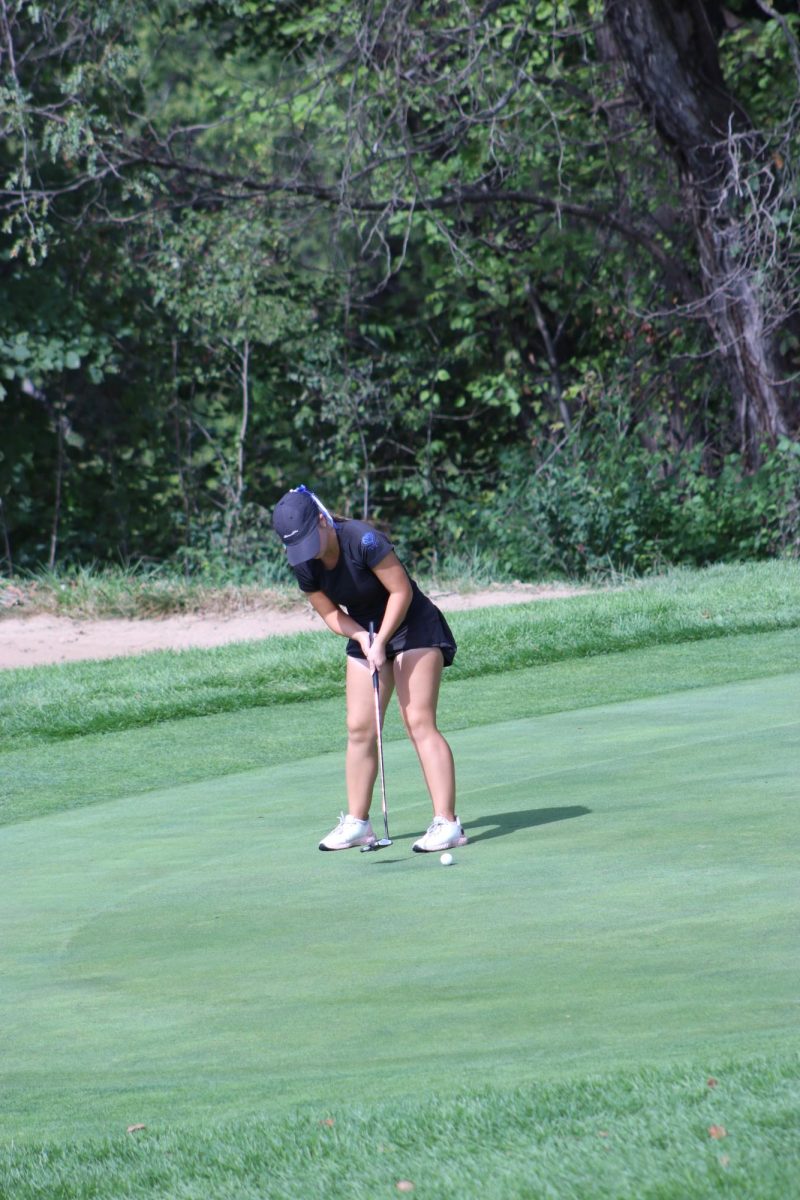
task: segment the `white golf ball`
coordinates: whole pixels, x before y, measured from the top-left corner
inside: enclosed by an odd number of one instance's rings
[[[445,866],[452,865],[453,861],[453,856],[450,852],[446,852],[441,855],[440,860],[441,864]]]

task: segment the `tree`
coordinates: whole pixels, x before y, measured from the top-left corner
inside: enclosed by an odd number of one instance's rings
[[[309,305],[294,304],[291,283],[286,278],[280,239],[266,228],[249,207],[182,213],[177,220],[161,221],[149,237],[158,246],[147,255],[153,305],[164,309],[175,323],[175,330],[204,351],[202,364],[196,360],[194,375],[201,394],[220,387],[238,395],[238,412],[223,409],[215,428],[194,406],[188,417],[211,448],[218,463],[219,503],[223,513],[225,551],[230,555],[245,501],[247,448],[251,425],[257,354],[281,342],[309,319]]]
[[[98,298],[105,281],[123,313],[113,345],[120,374],[98,390],[82,361],[69,380],[71,429],[132,500],[124,545],[169,547],[177,527],[200,529],[211,507],[221,505],[230,542],[245,496],[295,481],[312,465],[340,505],[388,513],[425,511],[434,493],[458,500],[499,487],[507,446],[521,445],[531,460],[583,453],[597,412],[615,406],[611,428],[644,444],[663,475],[686,447],[697,446],[711,472],[735,445],[756,462],[760,446],[798,428],[796,183],[789,149],[797,134],[797,23],[789,1],[729,0],[738,18],[713,0],[641,5],[584,0],[439,2],[303,0],[290,6],[230,0],[201,3],[67,0],[56,9],[0,0],[0,49],[9,83],[0,98],[4,279],[23,273],[44,294],[59,254],[70,264],[69,301],[83,303],[92,337],[108,324]],[[38,483],[20,458],[0,473]],[[668,87],[689,112],[674,116],[663,98]],[[63,457],[63,479],[75,485],[81,476]],[[646,43],[657,67],[643,80]]]
[[[770,96],[786,96],[770,120],[756,126],[726,80],[720,58],[720,38],[747,56],[748,44],[727,26],[745,24],[716,0],[682,0],[678,3],[543,4],[418,5],[391,0],[375,6],[305,5],[290,26],[299,41],[272,101],[291,129],[293,171],[262,176],[212,170],[198,161],[173,165],[211,190],[230,182],[267,198],[310,197],[337,208],[339,224],[359,231],[361,245],[360,269],[383,269],[370,283],[374,294],[400,269],[414,227],[434,227],[455,253],[474,261],[474,243],[512,211],[529,214],[528,247],[533,250],[549,220],[586,223],[650,257],[664,288],[677,294],[683,316],[704,322],[722,362],[732,399],[731,422],[741,447],[756,462],[760,447],[797,428],[798,415],[797,351],[800,263],[795,226],[796,186],[790,152],[798,132],[797,86],[800,57],[792,19],[766,3],[736,5],[748,16],[747,37],[772,44]],[[677,166],[677,187],[657,159],[660,146],[643,153],[643,129],[630,117],[630,104],[619,85],[614,57],[618,55],[648,118]],[[536,286],[528,285],[532,312],[551,366],[551,383],[559,377]],[[153,145],[142,158],[161,170],[169,165],[163,148]],[[262,18],[248,9],[238,36],[246,39]],[[634,159],[646,161],[645,185],[631,186]],[[558,386],[551,391],[563,417],[569,418]],[[578,161],[580,143],[592,147],[591,160]],[[694,254],[686,254],[685,226],[694,240]],[[530,141],[536,135],[545,138],[545,153]],[[658,309],[674,308],[663,293]]]
[[[606,0],[606,17],[632,85],[659,136],[677,164],[683,202],[695,235],[701,288],[698,310],[707,319],[722,357],[733,396],[742,446],[754,456],[763,440],[772,445],[797,424],[799,389],[782,348],[783,338],[800,333],[797,317],[800,277],[797,253],[789,232],[795,200],[784,147],[754,127],[741,101],[732,94],[721,69],[717,41],[725,26],[722,6],[705,0],[679,0],[667,6],[656,0]],[[782,141],[798,131],[788,121]],[[774,10],[764,3],[760,7],[775,20]],[[797,44],[783,21],[793,52]],[[800,82],[800,57],[795,58]]]

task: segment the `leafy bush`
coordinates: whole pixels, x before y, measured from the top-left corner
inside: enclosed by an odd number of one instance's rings
[[[672,564],[701,565],[796,554],[800,551],[800,445],[783,438],[776,451],[765,452],[760,468],[749,473],[739,454],[730,454],[711,472],[699,448],[669,457],[623,435],[608,437],[608,423],[598,422],[592,430],[573,432],[557,452],[546,455],[525,449],[507,450],[501,460],[499,485],[454,499],[439,514],[437,544],[473,545],[473,554],[496,561],[498,578],[542,579],[555,574],[574,578],[596,573],[627,572],[645,573]],[[422,549],[422,557],[436,557],[436,550]]]
[[[210,519],[196,522],[192,535],[192,543],[182,547],[173,557],[174,562],[186,576],[203,580],[206,584],[233,585],[256,584],[267,587],[295,585],[295,578],[288,565],[284,551],[272,528],[270,512],[261,506],[252,503],[244,505],[231,534],[226,530],[224,513],[215,513]]]

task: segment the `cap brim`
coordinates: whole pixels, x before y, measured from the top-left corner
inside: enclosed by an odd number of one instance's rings
[[[290,565],[295,566],[315,558],[319,553],[321,545],[319,527],[312,530],[308,535],[298,542],[286,547],[288,561]]]

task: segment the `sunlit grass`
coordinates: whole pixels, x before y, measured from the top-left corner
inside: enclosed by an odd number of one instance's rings
[[[482,1087],[453,1097],[432,1095],[362,1108],[321,1104],[290,1111],[278,1119],[258,1118],[151,1131],[147,1127],[113,1137],[70,1143],[36,1143],[0,1149],[0,1195],[6,1200],[228,1200],[374,1200],[406,1193],[434,1200],[535,1200],[553,1197],[559,1200],[710,1200],[721,1196],[744,1200],[785,1200],[795,1194],[800,1163],[800,1063],[795,1055],[728,1063],[711,1057],[685,1066],[505,1090]]]
[[[298,604],[297,588],[284,572],[278,572],[267,564],[261,573],[253,571],[244,579],[225,578],[208,574],[184,574],[175,568],[138,566],[131,567],[85,566],[49,571],[45,569],[12,578],[0,576],[0,611],[14,616],[44,614],[83,619],[147,619],[187,613],[226,614],[247,611],[266,606],[287,610]]]
[[[331,697],[342,692],[343,642],[324,631],[264,639],[205,650],[156,653],[95,663],[73,663],[4,672],[0,704],[0,749],[28,740],[49,740],[134,727],[166,720]],[[526,604],[453,613],[451,622],[460,646],[455,663],[446,674],[447,682],[656,645],[800,627],[800,566],[792,561],[769,563],[714,568],[701,572],[681,571],[623,588]]]
[[[647,730],[637,708],[626,736],[592,707],[772,676],[776,685],[796,666],[800,592],[794,563],[673,574],[613,592],[453,616],[461,649],[441,701],[448,730],[473,730],[460,755],[475,877],[486,872],[485,890],[470,896],[469,875],[431,865],[425,886],[467,889],[456,904],[446,964],[466,958],[500,882],[517,900],[492,931],[492,946],[512,936],[525,897],[539,936],[515,936],[514,945],[574,974],[571,988],[552,986],[542,971],[514,992],[542,1014],[529,1036],[553,1039],[546,1013],[568,991],[590,1029],[595,1066],[569,1067],[551,1050],[556,1077],[514,1056],[511,1082],[497,1068],[509,1029],[487,1008],[484,1039],[487,1069],[466,1074],[459,1057],[475,989],[436,992],[439,1008],[462,1004],[462,1020],[419,1025],[438,1056],[423,1085],[389,1100],[371,1048],[390,1057],[398,1042],[384,1022],[386,1002],[364,988],[364,1053],[352,1060],[338,1094],[319,1084],[319,1102],[290,1106],[269,1098],[231,1111],[209,1062],[187,1076],[180,1115],[164,1101],[164,1059],[153,1057],[149,1087],[155,1115],[131,1132],[98,1137],[126,1084],[87,1073],[86,1136],[46,1140],[41,1130],[81,1124],[80,1082],[60,1064],[69,1100],[13,1084],[17,1112],[29,1105],[28,1135],[0,1149],[0,1200],[353,1200],[395,1196],[404,1181],[422,1198],[656,1200],[782,1200],[794,1194],[800,1165],[800,1066],[790,1032],[773,1003],[777,980],[791,1002],[791,956],[777,937],[790,938],[790,785],[783,818],[772,802],[760,814],[749,789],[792,767],[784,753],[753,766],[745,736],[720,758],[708,737],[702,771],[671,750],[693,701],[677,698]],[[29,921],[34,877],[56,897],[18,966],[15,987],[39,971],[30,1015],[9,1004],[27,1039],[47,1010],[49,988],[72,987],[50,1011],[53,1054],[86,1057],[104,1035],[129,1071],[137,1061],[129,1039],[115,1040],[109,1013],[154,1037],[146,1022],[160,988],[174,990],[164,1012],[171,1022],[215,952],[227,960],[274,890],[295,900],[279,910],[288,922],[309,879],[303,854],[280,852],[268,820],[252,834],[240,821],[277,802],[287,785],[263,789],[240,773],[339,751],[342,741],[342,643],[322,632],[215,650],[3,673],[3,768],[17,795],[7,820],[64,815],[5,830],[29,846],[27,857],[7,842],[7,863],[26,885],[9,887],[6,908]],[[487,747],[480,725],[581,710],[580,717],[542,724],[535,752],[524,728],[515,735],[541,777],[527,805],[584,805],[586,816],[492,836],[492,808],[476,778]],[[379,960],[374,985],[404,995],[395,1021],[408,1021],[409,999],[397,956],[406,937],[405,971],[425,975],[411,927],[421,911],[396,863],[391,887],[376,856],[365,856],[375,868],[370,912],[380,929],[351,960],[353,972]],[[224,998],[213,1011],[226,1037],[261,993],[247,984],[249,974],[269,976],[268,956],[247,954],[230,977],[211,969],[207,978]],[[197,856],[186,840],[200,834],[199,814],[181,816],[191,781],[206,781],[221,834],[210,839],[215,867],[195,893],[186,881]],[[309,917],[325,944],[340,926],[344,872],[365,864],[316,855],[329,870],[325,899],[315,875]],[[59,871],[76,875],[97,912],[48,972],[41,961],[76,895],[58,886]],[[683,1042],[681,973],[667,968],[708,936],[709,956],[694,959],[695,1020],[706,1038]],[[636,993],[653,1006],[653,1054],[672,1037],[669,1066],[637,1051],[632,1026],[620,1017]],[[618,1019],[627,1070],[605,1068],[595,1005],[606,1003],[606,1026]],[[405,746],[393,711],[387,734],[396,821],[407,820],[400,799]],[[597,978],[636,945],[643,965],[605,993]],[[58,1032],[93,1004],[107,1021],[72,1042]],[[129,816],[101,804],[94,811],[107,839],[92,840],[76,817],[95,819],[85,805],[127,796]],[[243,907],[224,939],[214,941],[212,921],[239,890]],[[378,1081],[375,1101],[352,1102],[346,1083],[370,1070]],[[291,937],[288,995],[309,952],[307,937]],[[525,807],[526,782],[514,805],[509,754],[496,811]],[[662,798],[654,752],[658,738],[678,781]],[[569,752],[575,737],[591,767],[581,797]],[[41,856],[60,828],[65,839],[50,881]],[[27,1055],[29,1071],[53,1085],[54,1059]],[[610,738],[620,764],[589,752],[589,736]],[[244,1076],[267,1031],[237,1046]],[[760,1023],[761,1043],[740,1010],[745,985]],[[761,739],[739,684],[740,729]],[[180,802],[170,806],[143,793],[171,786]],[[337,1012],[318,1024],[320,1037],[337,1038]],[[727,786],[705,793],[738,770],[740,804]],[[742,893],[714,890],[739,870]],[[731,932],[737,919],[751,940],[748,952]],[[212,1009],[202,1009],[197,1038],[206,1038]],[[772,974],[748,970],[749,954],[768,964]],[[737,1043],[722,1017],[741,1016]],[[573,885],[575,910],[556,923]],[[196,975],[174,972],[176,956],[185,958]],[[593,846],[591,808],[603,813]],[[283,877],[295,861],[299,876],[290,889]],[[145,1101],[149,1089],[133,1087],[126,1098]],[[303,979],[319,971],[319,946]],[[167,903],[156,913],[161,875]],[[626,939],[624,920],[643,937]],[[140,873],[123,890],[124,870]],[[93,895],[102,876],[109,895]],[[551,794],[563,772],[563,797]],[[497,960],[502,975],[514,954]],[[508,889],[512,865],[520,886]]]
[[[152,619],[177,614],[230,614],[268,607],[285,611],[301,607],[305,602],[285,561],[267,557],[261,566],[238,570],[184,572],[172,564],[100,565],[63,566],[51,571],[45,568],[12,576],[0,575],[0,620],[3,613],[15,616],[54,615],[84,620],[117,618],[130,619]],[[448,558],[417,577],[425,591],[470,593],[503,585],[490,561],[479,555]]]
[[[258,706],[138,725],[65,739],[19,736],[0,755],[0,824],[211,777],[220,779],[244,770],[272,766],[329,751],[343,752],[346,735],[340,681],[331,697],[283,705]],[[439,716],[446,731],[582,708],[784,673],[800,660],[800,629],[790,629],[759,636],[741,635],[695,642],[682,642],[616,654],[578,658],[517,670],[503,679],[507,686],[491,686],[499,677],[476,676],[453,680],[442,693]],[[386,743],[406,739],[395,704],[390,706],[384,733]],[[140,658],[143,685],[147,669],[160,655]]]

